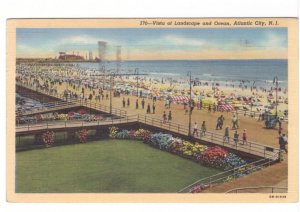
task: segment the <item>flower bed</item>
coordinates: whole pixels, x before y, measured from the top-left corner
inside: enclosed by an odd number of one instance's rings
[[[44,143],[45,143],[46,147],[47,147],[51,146],[54,142],[54,135],[55,135],[53,131],[46,131],[46,132],[42,134],[42,138]]]
[[[81,143],[85,143],[87,139],[88,135],[88,130],[84,129],[83,129],[79,131],[78,134],[79,139]]]
[[[179,155],[193,160],[202,164],[203,165],[223,170],[227,170],[244,165],[246,162],[235,154],[231,153],[224,149],[218,146],[208,147],[208,146],[183,140],[180,138],[174,137],[170,134],[158,133],[152,133],[149,131],[144,129],[132,130],[124,130],[118,131],[119,129],[114,126],[109,128],[109,137],[114,138],[123,139],[127,139],[140,140],[144,142],[161,150],[168,151]]]

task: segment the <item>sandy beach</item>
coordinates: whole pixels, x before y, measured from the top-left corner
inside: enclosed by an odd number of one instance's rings
[[[170,103],[170,108],[165,106],[166,100],[170,95],[175,96],[184,96],[189,97],[189,87],[188,80],[184,78],[181,82],[167,81],[161,82],[148,76],[139,78],[139,92],[151,94],[142,98],[136,96],[136,76],[116,76],[112,79],[114,84],[114,92],[118,91],[122,88],[127,87],[128,92],[119,92],[117,96],[112,96],[112,106],[126,110],[128,114],[146,114],[147,106],[149,103],[151,110],[150,116],[162,119],[164,111],[168,114],[170,110],[172,114],[172,121],[178,123],[188,126],[188,115],[186,110],[182,101]],[[80,69],[75,66],[52,66],[51,65],[31,68],[26,65],[20,69],[18,76],[25,83],[35,85],[37,78],[39,86],[50,84],[49,87],[59,94],[66,94],[70,97],[75,97],[85,99],[89,98],[93,101],[108,106],[110,103],[110,94],[109,89],[110,77],[108,77],[105,86],[101,81],[104,76],[96,76],[95,71],[91,71],[86,69]],[[275,147],[278,147],[278,126],[274,129],[266,129],[264,122],[258,120],[259,110],[270,104],[268,101],[269,94],[275,95],[274,90],[248,89],[228,86],[200,85],[196,85],[191,88],[195,103],[198,101],[197,97],[202,96],[202,100],[209,102],[210,105],[217,104],[219,99],[231,99],[231,105],[246,109],[251,112],[251,106],[243,101],[236,100],[239,96],[247,98],[251,97],[260,103],[252,107],[252,111],[256,112],[256,118],[252,118],[239,113],[238,117],[240,126],[237,132],[241,135],[244,129],[246,129],[248,140]],[[233,111],[222,112],[213,110],[209,112],[207,107],[198,108],[196,103],[192,115],[192,126],[196,121],[199,127],[204,120],[206,122],[207,130],[224,135],[224,128],[216,130],[217,119],[221,114],[225,117],[224,126],[231,128],[232,124]],[[287,104],[280,102],[278,106],[278,110],[280,114],[287,109]],[[287,99],[287,91],[281,91],[277,93],[281,100]],[[155,101],[156,109],[155,114],[152,113],[153,95],[158,99]],[[283,133],[287,133],[287,122],[282,122]],[[123,107],[123,98],[130,101],[130,106]],[[145,105],[143,110],[141,103],[144,98]],[[230,130],[230,136],[233,136],[234,130]],[[136,101],[138,101],[139,106],[136,110]],[[84,96],[82,92],[84,89]]]

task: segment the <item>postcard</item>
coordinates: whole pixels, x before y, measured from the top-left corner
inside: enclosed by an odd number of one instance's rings
[[[298,20],[294,18],[114,18],[108,19],[9,19],[7,23],[7,201],[12,202],[228,202],[294,202],[298,201],[298,64]]]

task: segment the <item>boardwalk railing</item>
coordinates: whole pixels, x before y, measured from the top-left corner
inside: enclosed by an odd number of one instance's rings
[[[275,152],[275,154],[279,155],[279,149],[273,147],[260,144],[256,142],[251,141],[247,141],[244,145],[242,140],[239,140],[236,144],[233,140],[233,138],[229,138],[229,142],[224,140],[224,135],[218,133],[212,132],[207,131],[204,133],[200,131],[199,135],[194,135],[193,137],[207,142],[215,144],[232,149],[263,157],[265,158],[273,156]],[[177,123],[171,122],[165,122],[160,119],[151,117],[144,115],[138,115],[137,120],[138,122],[157,127],[177,133],[183,135],[188,136],[189,132],[188,127]]]
[[[133,122],[137,122],[145,124],[154,127],[167,130],[181,135],[188,136],[188,128],[185,126],[177,123],[171,122],[165,122],[160,119],[138,114],[139,115],[133,115],[127,116],[127,115],[116,117],[110,117],[105,120],[101,121],[90,121],[92,122],[71,120],[65,121],[48,121],[34,124],[30,123],[16,126],[16,132],[22,132],[36,130],[64,128],[70,127],[83,126],[87,127],[92,126],[112,124]],[[233,138],[229,138],[230,142],[225,142],[222,135],[217,133],[209,132],[205,132],[205,134],[200,133],[200,135],[193,136],[194,138],[213,144],[236,150],[266,158],[273,156],[275,153],[279,158],[279,149],[269,146],[264,145],[254,142],[249,141],[243,145],[241,140],[237,143],[233,142]]]
[[[134,115],[130,115],[132,116],[128,116],[120,118],[109,117],[104,120],[92,121],[80,121],[76,120],[56,121],[48,121],[40,123],[33,124],[27,123],[29,124],[23,124],[16,126],[16,133],[27,132],[38,130],[39,130],[60,129],[65,128],[65,129],[75,127],[86,127],[103,126],[107,125],[125,123],[136,122],[137,120],[136,116]]]
[[[283,187],[265,186],[260,186],[256,187],[249,187],[237,188],[230,190],[224,193],[286,193],[288,192],[288,188],[287,187]]]
[[[62,100],[52,103],[46,103],[44,108],[40,109],[37,109],[31,112],[30,111],[23,114],[21,115],[27,115],[34,114],[38,112],[45,112],[53,110],[57,108],[58,109],[63,109],[68,107],[83,106],[88,107],[92,109],[99,110],[108,113],[112,112],[111,113],[114,115],[120,116],[124,116],[128,113],[126,111],[118,108],[113,107],[111,108],[112,110],[110,111],[110,107],[105,105],[88,100],[86,101],[81,99],[75,98],[67,98],[62,95],[56,93],[50,92],[37,88],[37,89],[28,85],[25,85],[21,83],[17,82],[16,85],[23,87],[24,87],[33,91],[56,98]]]
[[[200,179],[178,191],[178,193],[189,193],[193,192],[193,188],[200,186],[203,188],[209,189],[217,185],[232,181],[236,179],[244,176],[248,174],[262,169],[268,167],[272,164],[278,160],[278,154],[274,154],[272,157],[264,158],[260,160],[237,167],[230,170],[226,171],[204,178]]]

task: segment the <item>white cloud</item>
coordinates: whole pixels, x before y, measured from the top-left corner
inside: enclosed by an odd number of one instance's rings
[[[74,36],[66,37],[59,41],[59,44],[65,45],[70,44],[74,44],[89,45],[93,45],[97,46],[98,41],[106,41],[108,45],[117,45],[115,41],[113,40],[97,37],[86,35],[78,35]]]
[[[269,33],[266,35],[266,39],[264,39],[264,41],[260,43],[261,46],[266,48],[269,49],[283,49],[287,48],[287,40],[286,36],[281,36],[277,34],[273,33]]]
[[[180,36],[172,35],[165,35],[165,36],[149,39],[137,41],[133,46],[142,47],[150,46],[155,47],[159,46],[163,48],[164,46],[171,47],[170,49],[173,50],[177,48],[181,49],[184,47],[189,48],[193,47],[194,48],[205,49],[216,48],[216,45],[213,44],[203,39],[192,38]]]
[[[163,40],[169,43],[171,43],[175,45],[180,45],[193,46],[197,46],[202,47],[200,46],[205,46],[209,43],[207,41],[199,39],[183,37],[170,35],[166,35],[168,36],[163,37]]]

